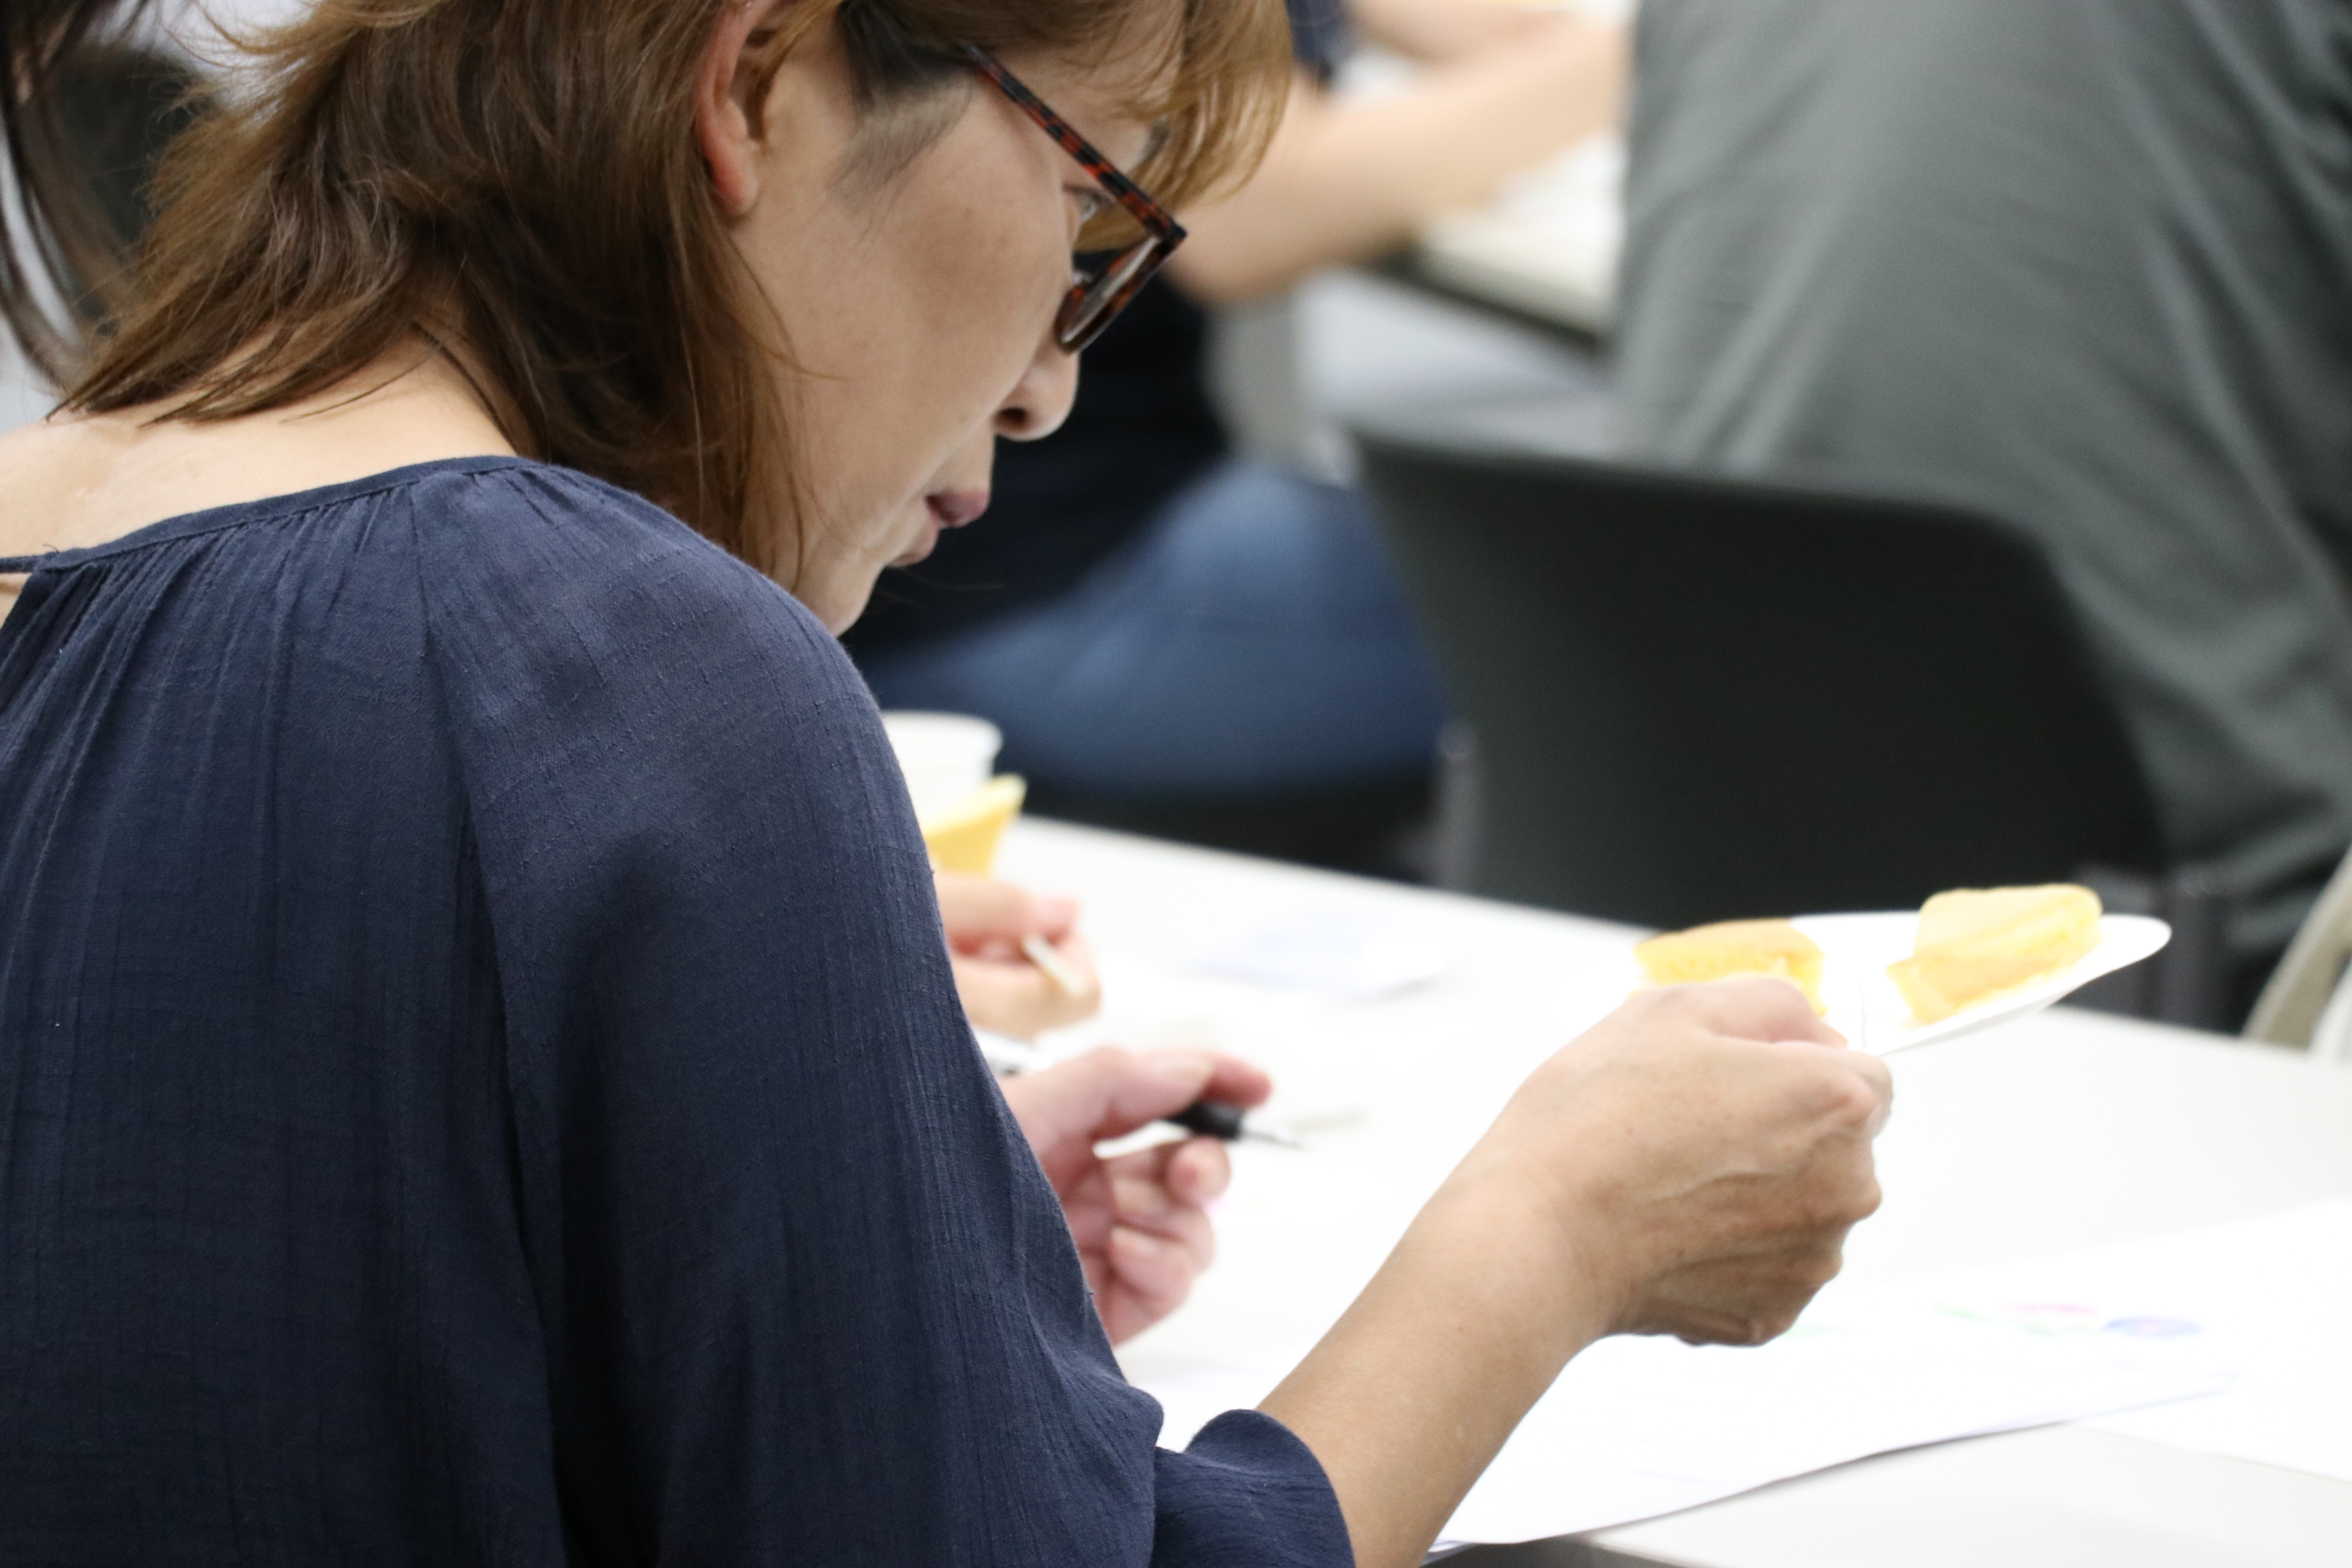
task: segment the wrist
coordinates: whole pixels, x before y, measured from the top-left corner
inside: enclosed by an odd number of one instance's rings
[[[1611,1327],[1615,1313],[1547,1199],[1501,1161],[1473,1156],[1431,1197],[1379,1273],[1325,1339],[1261,1405],[1313,1449],[1339,1500],[1359,1563],[1416,1564],[1461,1498],[1569,1360]]]
[[[1490,1277],[1496,1260],[1508,1259],[1509,1289],[1525,1300],[1541,1302],[1533,1321],[1549,1326],[1558,1339],[1562,1361],[1615,1329],[1632,1301],[1622,1246],[1606,1224],[1603,1206],[1559,1174],[1506,1147],[1480,1146],[1458,1167],[1424,1208],[1415,1226],[1441,1227],[1485,1260]]]

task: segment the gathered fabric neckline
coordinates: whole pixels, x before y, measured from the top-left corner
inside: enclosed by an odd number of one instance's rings
[[[311,489],[225,504],[168,517],[97,544],[18,556],[0,556],[0,574],[18,575],[69,567],[92,560],[217,530],[236,527],[354,500],[443,474],[460,474],[549,466],[530,458],[499,454],[429,460]]]

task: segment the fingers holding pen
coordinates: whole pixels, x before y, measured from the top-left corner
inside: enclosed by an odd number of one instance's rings
[[[1203,1245],[1195,1253],[1203,1268],[1213,1255],[1207,1243],[1204,1210],[1231,1183],[1231,1163],[1224,1146],[1214,1139],[1196,1138],[1161,1144],[1106,1163],[1118,1223],[1187,1242],[1197,1235]],[[1196,1216],[1204,1220],[1199,1227],[1191,1223]]]
[[[1195,1280],[1214,1260],[1214,1229],[1203,1204],[1224,1185],[1230,1169],[1223,1148],[1211,1140],[1194,1139],[1140,1152],[1107,1163],[1112,1198],[1112,1217],[1104,1255],[1107,1289],[1097,1290],[1097,1303],[1115,1342],[1173,1310],[1188,1297]]]

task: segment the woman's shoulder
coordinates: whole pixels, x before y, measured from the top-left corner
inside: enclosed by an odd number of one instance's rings
[[[429,466],[404,479],[397,499],[417,552],[428,615],[437,629],[486,622],[508,638],[554,645],[599,657],[625,649],[656,660],[730,649],[740,658],[751,644],[772,658],[839,677],[849,671],[837,643],[810,612],[774,582],[700,536],[677,517],[641,496],[575,470],[521,458],[483,458]]]
[[[591,771],[633,795],[625,820],[659,793],[649,781],[680,768],[729,790],[774,788],[799,769],[808,788],[838,786],[860,800],[886,787],[887,749],[867,689],[835,637],[783,589],[644,498],[571,469],[515,459],[478,459],[417,474],[386,497],[403,515],[371,524],[370,532],[413,540],[425,647],[443,706],[485,787],[496,774],[541,781],[549,758],[594,761]]]
[[[798,600],[646,499],[570,469],[510,458],[470,460],[413,475],[378,499],[401,515],[370,520],[369,535],[414,541],[428,677],[459,756],[485,858],[502,887],[555,889],[594,880],[656,842],[663,858],[845,856],[860,865],[875,852],[925,862],[873,700],[839,644]]]
[[[527,458],[499,457],[448,460],[381,477],[412,519],[420,551],[501,573],[531,573],[584,587],[631,583],[647,567],[664,565],[669,573],[726,593],[746,593],[782,607],[797,605],[769,579],[698,534],[677,517],[644,497],[575,469]]]

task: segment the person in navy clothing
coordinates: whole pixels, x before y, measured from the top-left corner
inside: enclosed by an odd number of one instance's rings
[[[1540,1068],[1435,1197],[1350,1313],[1260,1409],[1224,1414],[1181,1452],[1158,1449],[1159,1410],[1121,1379],[1108,1340],[1165,1310],[1204,1240],[1197,1168],[1103,1166],[1094,1142],[1203,1093],[1250,1102],[1266,1083],[1238,1062],[1115,1060],[1007,1103],[960,1010],[928,864],[873,704],[836,642],[880,572],[983,510],[992,442],[1051,430],[1069,406],[1076,353],[1179,238],[1164,212],[1251,163],[1278,102],[1286,54],[1279,8],[1257,0],[346,0],[273,39],[254,84],[176,152],[132,296],[51,421],[0,443],[0,1562],[14,1563],[1411,1563],[1569,1355],[1617,1331],[1749,1342],[1786,1327],[1876,1197],[1869,1154],[1887,1082],[1773,981],[1654,994],[1606,1019]],[[73,29],[55,0],[33,32],[0,27],[14,137]],[[1133,1224],[1111,1187],[1166,1194],[1176,1234]]]

